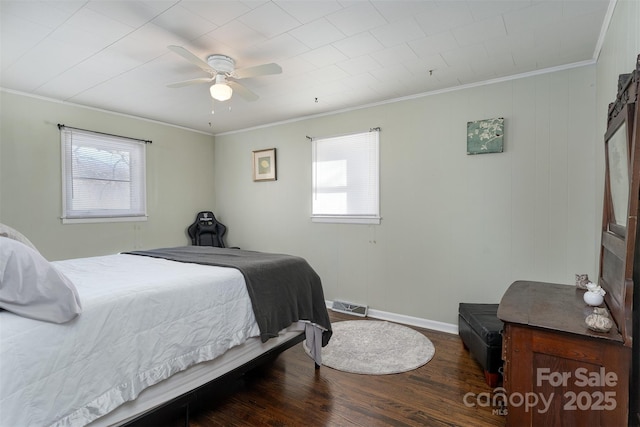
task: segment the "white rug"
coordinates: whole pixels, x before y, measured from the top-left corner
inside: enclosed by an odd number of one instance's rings
[[[378,375],[398,373],[413,370],[427,363],[434,355],[435,349],[431,341],[419,332],[404,326],[384,321],[362,320],[336,322],[332,324],[333,334],[328,345],[322,349],[322,364],[331,368],[352,373]],[[304,347],[308,354],[306,341]]]

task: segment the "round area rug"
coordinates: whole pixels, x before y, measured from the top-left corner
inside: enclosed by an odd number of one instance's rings
[[[322,349],[322,364],[331,368],[352,373],[378,375],[398,373],[413,370],[427,363],[434,355],[435,349],[431,341],[419,332],[404,326],[384,321],[362,320],[336,322],[332,324],[333,334],[327,346]],[[305,341],[304,345],[305,351],[309,354]]]

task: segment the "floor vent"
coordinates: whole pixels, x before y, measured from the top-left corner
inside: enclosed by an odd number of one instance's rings
[[[334,301],[331,310],[344,313],[363,317],[367,317],[367,306],[351,303],[340,301]]]

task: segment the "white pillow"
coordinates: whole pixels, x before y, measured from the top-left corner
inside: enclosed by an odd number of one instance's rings
[[[56,323],[64,323],[76,317],[82,310],[81,303],[75,285],[65,276],[51,265],[39,252],[16,240],[0,237],[0,308],[7,310],[24,317]]]
[[[16,240],[28,246],[37,251],[34,245],[30,242],[28,238],[16,230],[4,224],[0,223],[0,236],[7,237],[11,239]]]

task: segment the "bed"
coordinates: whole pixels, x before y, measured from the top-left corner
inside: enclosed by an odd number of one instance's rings
[[[302,258],[232,249],[185,247],[48,262],[33,249],[14,239],[0,237],[0,314],[0,426],[92,426],[121,425],[230,372],[241,368],[267,354],[287,348],[305,338],[316,350],[327,343],[332,333],[319,278]],[[64,279],[65,288],[49,299],[42,297],[36,314],[19,312],[29,305],[8,294],[8,283],[36,268],[40,278],[55,275]],[[67,305],[47,319],[35,319],[58,293],[65,295]],[[32,257],[47,264],[32,267]],[[306,265],[302,270],[291,267],[295,264]]]

